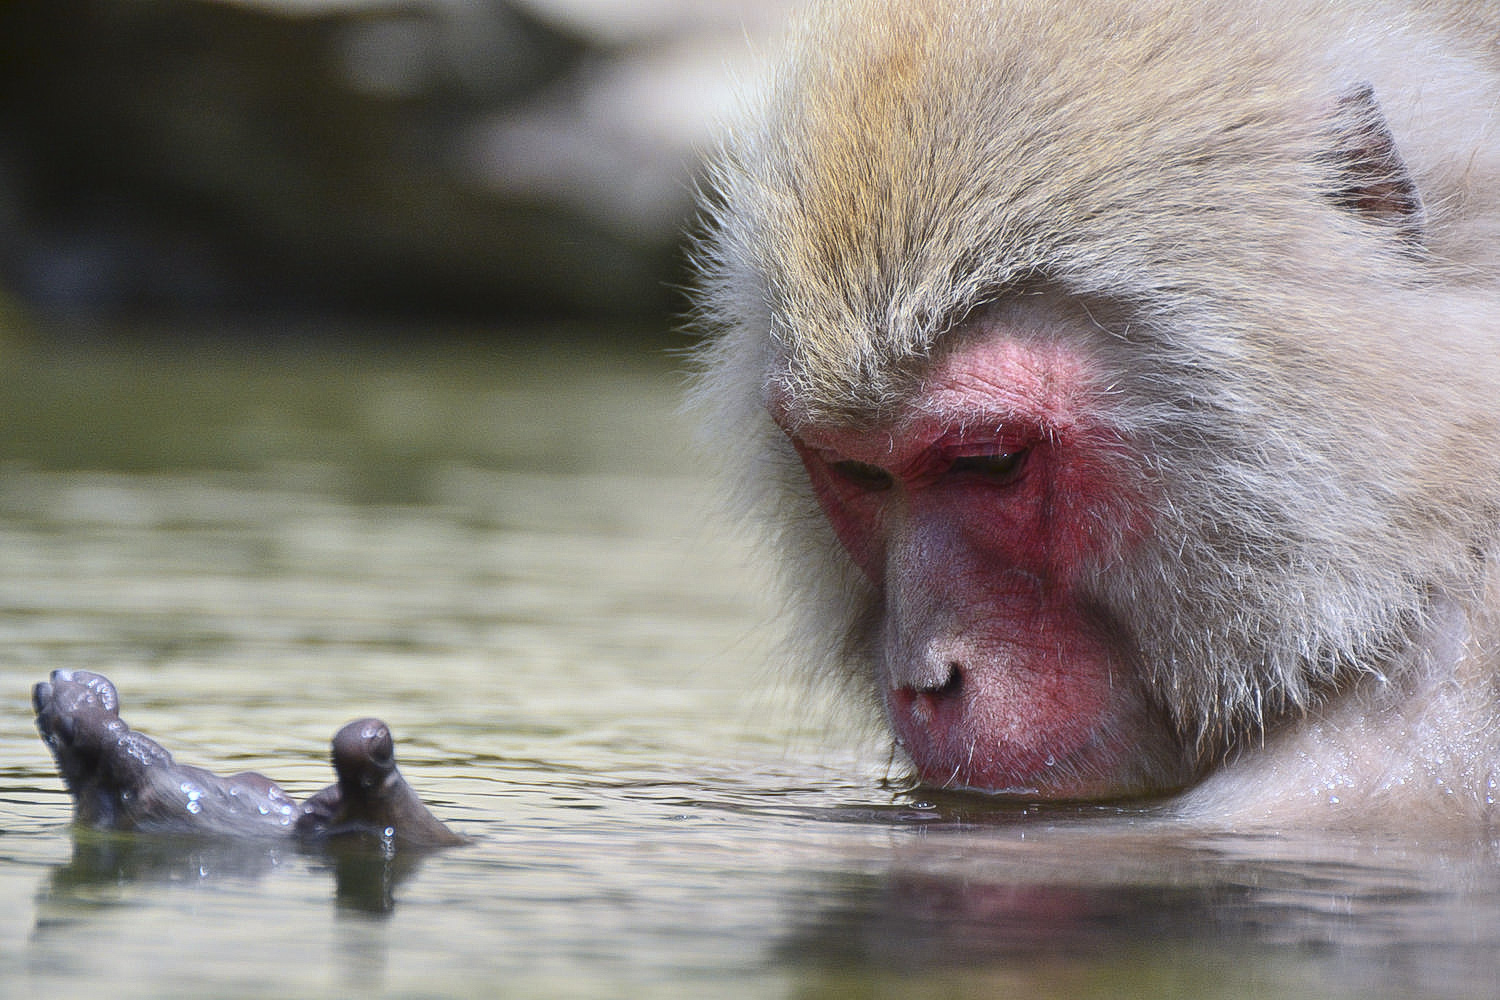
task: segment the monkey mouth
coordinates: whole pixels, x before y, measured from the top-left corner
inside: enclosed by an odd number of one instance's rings
[[[933,692],[899,688],[887,691],[887,706],[896,740],[913,765],[918,781],[936,788],[978,791],[989,794],[1048,800],[1097,800],[1139,796],[1160,791],[1163,783],[1140,771],[1137,757],[1111,735],[1117,728],[1107,716],[1088,720],[1073,719],[1051,727],[1022,728],[988,709],[984,698],[953,683]]]

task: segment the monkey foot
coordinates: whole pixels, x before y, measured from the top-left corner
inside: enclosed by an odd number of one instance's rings
[[[163,746],[130,728],[119,715],[117,690],[105,676],[87,671],[58,670],[32,690],[37,726],[73,798],[76,823],[101,829],[239,837],[296,836],[309,841],[362,833],[409,846],[440,846],[464,842],[431,814],[396,769],[393,741],[388,728],[378,720],[366,719],[345,726],[334,739],[333,758],[339,781],[300,806],[275,783],[254,771],[221,777],[199,767],[178,764]]]
[[[339,781],[313,796],[304,804],[296,827],[300,837],[323,838],[354,834],[378,837],[381,841],[426,847],[456,845],[466,842],[433,815],[396,768],[393,738],[387,726],[379,719],[367,718],[348,723],[332,739],[332,761]]]

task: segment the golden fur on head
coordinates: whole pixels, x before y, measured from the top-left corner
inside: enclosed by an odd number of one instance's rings
[[[1310,262],[1347,282],[1370,277],[1368,236],[1351,224],[1329,232],[1327,156],[1340,99],[1359,87],[1372,87],[1436,216],[1430,254],[1453,250],[1464,269],[1476,240],[1455,223],[1476,222],[1466,204],[1496,176],[1493,147],[1481,159],[1423,158],[1425,133],[1467,128],[1470,154],[1488,129],[1487,107],[1473,103],[1474,53],[1448,38],[1431,38],[1422,54],[1388,24],[1358,25],[1373,11],[1332,4],[950,3],[843,3],[816,10],[758,120],[732,141],[715,178],[728,212],[715,213],[708,271],[715,302],[753,294],[788,360],[783,376],[793,391],[817,393],[831,410],[864,409],[897,360],[920,355],[945,328],[977,303],[1041,273],[1076,290],[1171,306],[1180,295],[1242,299],[1244,275],[1300,293]],[[1389,84],[1426,54],[1437,81],[1462,87],[1455,95]]]
[[[821,523],[790,446],[765,414],[766,400],[792,401],[797,419],[852,424],[875,421],[910,397],[942,337],[986,304],[1034,293],[1097,306],[1098,325],[1084,345],[1110,377],[1115,420],[1142,448],[1162,498],[1149,553],[1099,576],[1097,598],[1113,609],[1153,608],[1152,625],[1132,637],[1169,715],[1207,753],[1227,750],[1237,734],[1316,703],[1360,675],[1401,676],[1439,605],[1477,606],[1500,524],[1500,57],[1500,15],[1480,4],[1158,0],[864,0],[823,4],[808,15],[774,84],[727,142],[712,175],[699,263],[701,323],[710,335],[695,396],[722,436],[755,453],[742,470],[750,501],[768,510],[815,631],[826,633],[832,606],[850,630],[838,656],[867,647],[876,596],[850,569]]]

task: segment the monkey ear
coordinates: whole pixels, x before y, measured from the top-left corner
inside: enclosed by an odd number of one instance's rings
[[[1335,171],[1334,183],[1328,197],[1340,208],[1388,227],[1403,241],[1415,247],[1423,245],[1426,225],[1425,209],[1415,183],[1399,151],[1370,84],[1364,83],[1339,100],[1334,126],[1334,135],[1328,159]]]

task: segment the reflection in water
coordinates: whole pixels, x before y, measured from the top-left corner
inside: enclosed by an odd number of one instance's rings
[[[547,356],[449,346],[411,357],[378,354],[12,356],[0,372],[0,676],[0,883],[0,991],[22,996],[239,996],[846,997],[850,996],[1489,997],[1500,943],[1500,866],[1488,845],[1197,837],[1142,812],[1018,810],[959,796],[925,802],[886,785],[888,758],[823,701],[766,677],[775,615],[732,532],[707,514],[710,489],[675,414],[677,386],[665,362],[564,343]],[[70,833],[68,806],[25,703],[31,684],[57,667],[104,671],[127,693],[129,721],[187,760],[221,773],[261,770],[301,799],[327,783],[327,735],[348,718],[378,714],[394,727],[403,771],[436,812],[475,843],[427,856]]]
[[[236,887],[253,889],[262,880],[282,875],[311,878],[323,872],[332,876],[334,902],[338,915],[384,921],[395,911],[397,887],[417,873],[426,852],[419,850],[394,851],[376,838],[348,838],[310,846],[264,840],[211,840],[180,836],[107,833],[75,829],[71,860],[54,868],[37,893],[32,941],[43,954],[53,942],[63,954],[71,950],[80,933],[90,935],[88,913],[103,907],[119,907],[146,887],[159,886],[175,890]],[[340,932],[334,957],[342,983],[379,991],[388,956],[387,938],[371,934],[363,922]],[[236,966],[234,956],[198,955],[196,962]],[[169,956],[177,964],[195,964],[195,956],[183,953]],[[242,919],[254,921],[259,915],[247,912]],[[134,984],[151,993],[150,982]],[[129,987],[111,992],[130,993]]]
[[[1495,845],[1422,845],[1354,838],[1192,837],[1149,815],[1106,824],[1028,814],[955,825],[936,815],[930,833],[892,853],[877,872],[839,872],[808,888],[799,922],[778,949],[778,960],[807,970],[799,996],[839,995],[854,980],[905,989],[957,982],[1027,989],[1027,995],[1070,996],[1121,989],[1123,995],[1286,996],[1486,996],[1493,988],[1493,972],[1474,962],[1475,953],[1500,949],[1500,866]]]
[[[240,840],[157,834],[129,834],[75,829],[71,859],[53,869],[38,897],[37,933],[45,933],[50,914],[98,903],[104,896],[130,886],[154,883],[172,885],[254,881],[282,871],[297,860],[297,867],[333,875],[333,898],[340,909],[387,916],[395,907],[397,887],[417,871],[426,852],[419,849],[395,850],[375,837],[353,837],[318,844],[272,841],[262,838]]]
[[[280,868],[294,849],[293,845],[264,841],[208,841],[190,837],[126,834],[79,829],[73,830],[71,859],[53,869],[40,897],[53,903],[99,902],[102,890],[149,882],[180,884],[214,879],[241,880],[258,879]]]
[[[395,890],[398,884],[414,873],[419,864],[420,852],[391,850],[380,844],[351,845],[337,844],[326,848],[328,866],[334,877],[336,903],[342,909],[373,914],[389,914],[395,907]]]

